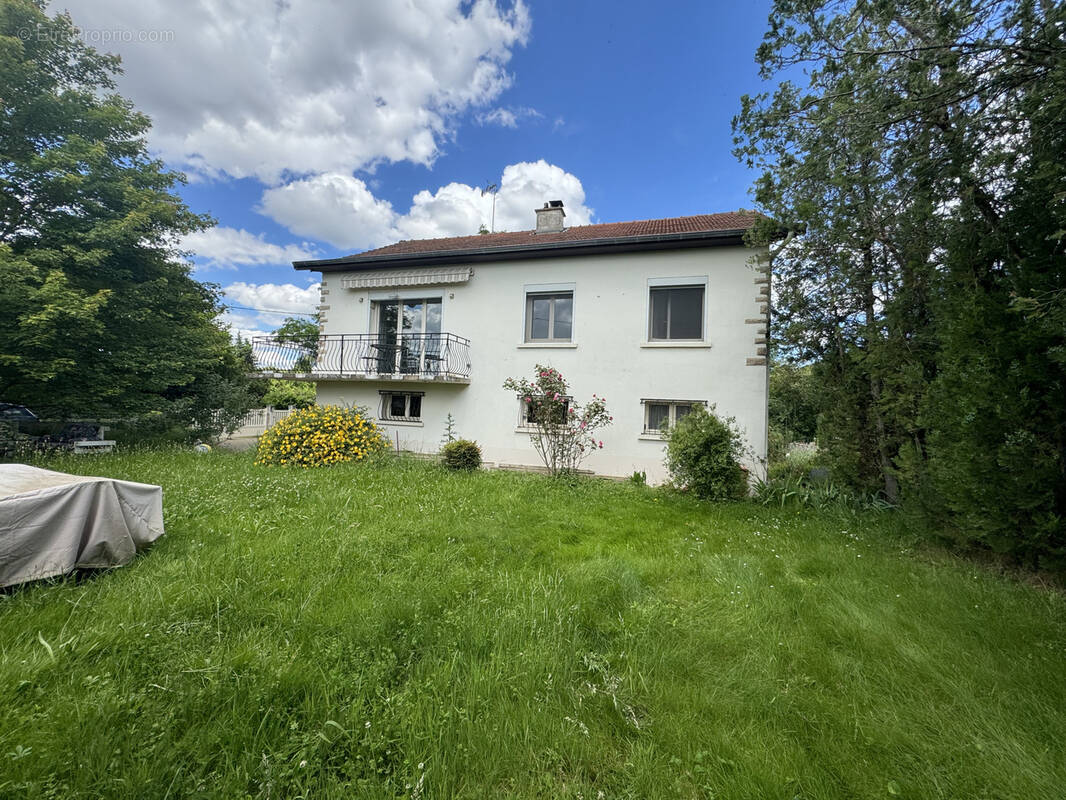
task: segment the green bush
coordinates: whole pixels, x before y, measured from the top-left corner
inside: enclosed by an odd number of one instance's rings
[[[676,485],[693,491],[700,498],[714,500],[736,499],[745,496],[747,489],[746,474],[739,462],[745,453],[744,440],[732,417],[723,419],[701,406],[695,406],[692,411],[666,432],[666,465]]]
[[[450,469],[457,470],[476,470],[481,466],[482,460],[481,450],[476,442],[463,439],[457,439],[444,444],[440,451],[443,464]]]
[[[863,492],[845,483],[833,479],[829,461],[823,452],[799,450],[790,454],[781,461],[769,465],[766,480],[756,481],[753,487],[754,501],[764,504],[781,506],[794,505],[822,510],[827,509],[876,510],[881,511],[893,508],[878,492]]]
[[[262,404],[267,407],[284,408],[306,408],[316,404],[316,384],[309,382],[278,380],[269,381],[269,387],[262,399]]]

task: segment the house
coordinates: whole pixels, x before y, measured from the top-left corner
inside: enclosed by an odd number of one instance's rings
[[[602,431],[603,449],[593,452],[583,466],[599,474],[625,477],[642,470],[651,483],[666,479],[660,430],[699,404],[714,405],[721,414],[735,417],[751,448],[750,470],[763,473],[767,446],[767,332],[769,282],[765,251],[744,246],[743,235],[756,218],[748,211],[566,228],[563,203],[554,201],[537,210],[534,230],[402,242],[343,258],[294,262],[295,269],[321,272],[321,336],[315,353],[296,343],[263,340],[252,343],[260,363],[270,375],[317,381],[318,402],[365,406],[400,449],[433,454],[439,448],[450,413],[458,435],[480,442],[487,463],[535,467],[541,464],[531,444],[525,404],[501,387],[507,377],[531,377],[536,363],[554,366],[569,380],[576,403],[597,394],[606,398],[614,424]]]

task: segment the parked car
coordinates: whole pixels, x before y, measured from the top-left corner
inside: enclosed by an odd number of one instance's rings
[[[0,420],[15,422],[34,422],[39,419],[36,414],[24,406],[8,403],[0,403]]]
[[[39,419],[36,414],[24,406],[5,402],[0,404],[0,457],[11,457],[21,448],[29,447],[31,449],[35,447],[37,438],[19,432],[19,424],[35,422]]]

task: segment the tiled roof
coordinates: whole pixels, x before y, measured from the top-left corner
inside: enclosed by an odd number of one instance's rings
[[[536,233],[532,230],[431,239],[407,240],[351,256],[351,260],[368,257],[427,254],[512,247],[526,247],[571,242],[587,242],[599,239],[614,239],[689,233],[728,231],[742,232],[752,227],[757,217],[754,212],[741,211],[650,220],[610,223],[570,227],[558,233]]]

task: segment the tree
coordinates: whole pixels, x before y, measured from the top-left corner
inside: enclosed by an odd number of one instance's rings
[[[145,137],[151,122],[112,90],[120,61],[84,45],[68,15],[47,16],[38,2],[5,0],[0,5],[0,72],[4,77],[0,134],[0,380],[5,396],[53,416],[127,416],[154,410],[186,417],[213,393],[226,395],[231,403],[248,387],[227,333],[214,321],[220,309],[218,288],[196,282],[175,244],[181,235],[212,225],[210,218],[192,213],[173,191],[184,179],[147,155]]]
[[[774,267],[776,348],[796,360],[813,362],[824,391],[819,437],[845,481],[917,504],[960,539],[1032,559],[1066,552],[1066,411],[1060,318],[1064,267],[1062,231],[1066,230],[1063,120],[1066,116],[1066,7],[1038,0],[776,0],[758,57],[764,77],[806,75],[806,86],[783,80],[773,93],[744,98],[734,125],[738,157],[765,171],[754,189],[761,209],[772,219],[803,225],[807,232],[778,253]]]
[[[290,317],[286,317],[283,322],[273,333],[274,337],[280,340],[294,343],[306,348],[317,351],[320,334],[317,316],[313,319]]]
[[[286,317],[281,325],[273,333],[273,337],[280,342],[295,346],[298,350],[299,354],[294,364],[294,369],[298,372],[310,372],[317,359],[320,339],[320,332],[317,314],[313,319],[290,317]]]
[[[788,441],[814,441],[816,434],[821,402],[819,387],[812,365],[798,366],[787,362],[771,366],[769,381],[769,420],[771,427],[781,432]]]

